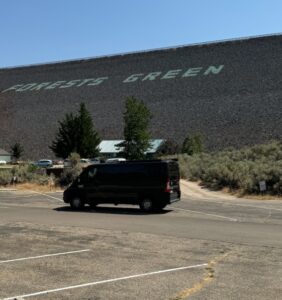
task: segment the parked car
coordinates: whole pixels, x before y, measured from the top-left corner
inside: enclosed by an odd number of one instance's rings
[[[90,158],[90,163],[92,164],[96,164],[101,162],[100,158]]]
[[[42,159],[38,161],[37,161],[36,165],[39,167],[52,167],[53,165],[53,164],[52,160],[46,159]]]
[[[85,158],[81,158],[80,161],[81,164],[89,164],[90,163],[90,159]]]
[[[65,168],[66,167],[71,167],[71,160],[69,159],[65,159],[63,164]]]
[[[0,165],[6,165],[6,161],[4,160],[0,160]]]
[[[86,203],[92,207],[102,203],[112,203],[116,205],[121,204],[138,204],[142,210],[148,212],[154,210],[161,210],[167,205],[180,200],[180,184],[179,167],[177,161],[173,160],[156,160],[154,161],[132,161],[116,163],[112,163],[96,164],[88,166],[79,176],[64,192],[64,202],[69,203],[73,210],[77,210],[82,209]]]
[[[126,159],[124,158],[108,158],[110,159],[106,159],[106,163],[113,163],[126,161]]]

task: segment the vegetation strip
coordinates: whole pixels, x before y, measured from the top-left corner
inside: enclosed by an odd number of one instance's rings
[[[246,147],[239,150],[233,149],[227,149],[222,151],[210,153],[193,153],[193,155],[182,154],[177,156],[180,164],[182,178],[194,181],[201,181],[202,184],[211,189],[216,190],[227,188],[231,191],[237,191],[242,195],[250,194],[271,195],[282,195],[282,141],[274,141],[266,144],[257,145],[250,147]]]
[[[4,300],[14,300],[20,298],[24,298],[42,295],[67,290],[86,287],[96,285],[115,282],[125,280],[137,278],[154,275],[165,273],[173,272],[190,269],[199,268],[209,266],[207,265],[209,264],[205,263],[204,264],[200,264],[189,266],[181,267],[170,269],[163,270],[146,273],[139,274],[111,279],[93,282],[77,285],[60,288],[49,290],[34,293],[17,296],[10,297],[8,298],[4,298]]]

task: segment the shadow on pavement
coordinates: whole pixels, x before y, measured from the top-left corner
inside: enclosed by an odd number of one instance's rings
[[[159,215],[166,214],[172,211],[167,209],[158,212],[154,212],[154,211],[149,213],[143,212],[138,208],[134,208],[114,207],[107,207],[99,206],[94,209],[87,206],[82,210],[76,211],[72,210],[69,206],[63,206],[65,207],[60,207],[52,209],[58,212],[71,212],[90,213],[111,214],[115,214],[136,215]]]

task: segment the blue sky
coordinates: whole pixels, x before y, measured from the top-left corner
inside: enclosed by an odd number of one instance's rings
[[[14,66],[89,57],[165,47],[248,36],[276,33],[282,32],[282,0],[136,0],[0,0],[0,67]]]

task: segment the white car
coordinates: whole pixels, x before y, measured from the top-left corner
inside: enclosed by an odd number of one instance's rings
[[[39,167],[52,167],[53,165],[53,164],[52,160],[46,159],[42,159],[40,160],[35,164]]]
[[[6,165],[6,161],[4,160],[0,160],[0,165]]]
[[[81,158],[80,161],[80,163],[85,164],[91,163],[90,162],[90,160],[85,158]]]
[[[106,160],[106,163],[113,163],[126,161],[126,159],[124,158],[110,158]]]

